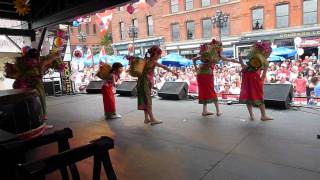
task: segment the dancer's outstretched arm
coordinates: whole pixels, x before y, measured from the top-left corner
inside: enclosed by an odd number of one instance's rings
[[[196,61],[200,59],[200,56],[195,56],[197,57],[192,58],[192,60],[194,67],[197,72],[198,69],[198,65],[197,67]]]
[[[170,72],[176,76],[178,77],[179,76],[178,73],[175,72],[168,68],[168,67],[157,62],[155,65],[158,67],[165,69],[165,70]]]
[[[246,66],[244,62],[243,61],[241,54],[240,53],[238,54],[239,60],[240,65],[241,63],[242,68],[245,68]]]
[[[229,58],[222,56],[219,58],[223,61],[235,63],[240,63],[240,62],[234,59]]]
[[[60,57],[59,53],[57,51],[56,53],[52,55],[49,59],[42,62],[41,64],[41,68],[43,69],[47,66],[51,65],[53,61]]]

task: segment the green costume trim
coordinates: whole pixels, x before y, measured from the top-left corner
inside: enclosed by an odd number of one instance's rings
[[[239,103],[244,104],[254,105],[259,106],[265,103],[264,102],[263,100],[254,100],[256,101],[250,100],[239,100]]]
[[[205,100],[200,101],[199,99],[199,104],[210,104],[214,102],[217,102],[219,100],[216,98],[213,99]]]
[[[197,74],[212,74],[212,69],[199,69],[197,72]]]

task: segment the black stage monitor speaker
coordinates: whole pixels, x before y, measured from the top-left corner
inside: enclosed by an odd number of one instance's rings
[[[117,87],[116,92],[116,93],[120,95],[121,96],[136,96],[137,94],[137,81],[124,81]]]
[[[54,96],[55,94],[55,92],[57,92],[61,91],[60,82],[58,81],[51,81],[49,82],[43,82],[44,87],[45,89],[46,95],[50,96]]]
[[[158,93],[158,96],[164,99],[170,99],[175,100],[186,99],[188,94],[188,84],[185,82],[165,82],[164,84]]]
[[[288,109],[290,106],[290,102],[292,101],[293,97],[293,86],[290,84],[265,84],[264,87],[264,101],[266,106],[269,107],[277,108],[282,109]]]
[[[90,81],[86,89],[86,92],[90,94],[94,94],[101,93],[101,89],[104,83],[104,81],[102,80],[100,81]]]

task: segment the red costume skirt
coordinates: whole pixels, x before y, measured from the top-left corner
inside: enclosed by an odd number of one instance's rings
[[[199,104],[208,104],[218,100],[217,97],[217,95],[214,89],[213,73],[199,73],[198,75],[197,73],[198,90],[199,94],[198,96],[199,100]]]
[[[253,72],[248,71],[245,69],[243,70],[242,71],[242,79],[241,90],[239,100],[240,103],[255,105],[259,105],[258,106],[264,103],[264,97],[263,88],[264,82],[261,80],[260,75],[261,71],[260,70]]]
[[[115,101],[115,97],[113,91],[113,87],[111,83],[107,83],[103,85],[101,90],[102,90],[103,99],[104,107],[104,111],[106,116],[115,115],[116,113]]]

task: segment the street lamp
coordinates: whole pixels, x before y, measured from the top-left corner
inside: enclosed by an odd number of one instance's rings
[[[130,27],[129,25],[129,30],[128,34],[129,32],[129,37],[132,38],[133,53],[133,55],[135,55],[134,40],[137,36],[138,34],[138,28],[136,26],[132,25]]]
[[[81,43],[82,48],[83,52],[85,48],[84,46],[84,42],[86,42],[87,37],[87,33],[81,31],[77,36],[77,37]]]
[[[211,18],[213,26],[218,28],[219,32],[219,41],[221,41],[221,29],[226,26],[227,26],[227,24],[229,17],[220,10],[217,10],[216,13],[216,15],[212,17],[212,20]]]

